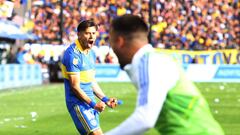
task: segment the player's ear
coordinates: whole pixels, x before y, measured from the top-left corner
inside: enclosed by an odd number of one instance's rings
[[[124,47],[125,40],[122,36],[118,36],[117,41],[119,45],[120,48]]]
[[[77,32],[78,40],[81,36],[80,32]]]

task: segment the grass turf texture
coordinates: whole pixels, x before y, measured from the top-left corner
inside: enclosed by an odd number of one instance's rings
[[[0,135],[78,135],[72,121],[67,111],[64,100],[64,93],[63,84],[51,84],[49,85],[37,86],[25,88],[5,90],[0,92]],[[211,109],[215,117],[220,123],[224,129],[227,135],[236,135],[240,133],[240,116],[239,118],[240,110],[240,83],[197,83],[197,85],[210,104]],[[103,131],[106,131],[116,126],[132,113],[135,106],[136,92],[133,86],[129,83],[99,83],[107,95],[117,97],[123,100],[124,104],[120,106],[115,110],[110,109],[106,109],[105,112],[101,113],[101,118],[100,120]],[[148,135],[157,135],[157,132],[153,128],[145,134]]]

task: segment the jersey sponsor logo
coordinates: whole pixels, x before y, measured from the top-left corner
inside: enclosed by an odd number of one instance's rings
[[[74,58],[73,60],[73,64],[76,65],[78,64],[78,59]]]

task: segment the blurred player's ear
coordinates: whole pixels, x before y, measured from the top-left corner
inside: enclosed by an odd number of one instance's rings
[[[77,36],[80,37],[81,35],[81,33],[79,32],[77,32]]]
[[[124,47],[125,41],[124,37],[120,36],[119,37],[118,35],[117,40],[119,47],[120,48]]]

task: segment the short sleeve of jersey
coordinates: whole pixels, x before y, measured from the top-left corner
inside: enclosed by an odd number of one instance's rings
[[[63,61],[62,62],[64,66],[65,66],[68,73],[75,72],[80,72],[80,68],[79,66],[81,62],[78,55],[73,53],[73,52],[66,51],[64,55]]]

